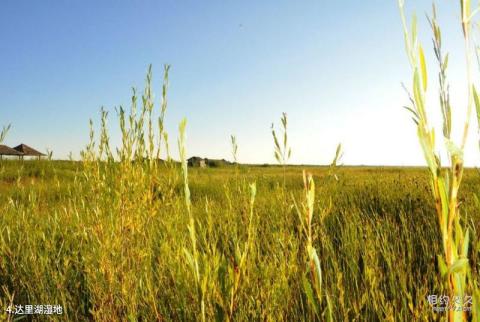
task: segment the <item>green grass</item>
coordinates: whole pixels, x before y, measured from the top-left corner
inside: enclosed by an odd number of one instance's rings
[[[286,113],[282,114],[280,132],[272,124],[273,152],[279,166],[250,166],[237,164],[202,169],[187,167],[188,144],[186,119],[179,124],[180,163],[170,158],[169,134],[165,130],[169,65],[165,66],[160,108],[155,108],[151,86],[152,74],[149,68],[141,98],[134,89],[130,109],[118,108],[117,117],[121,131],[120,147],[111,147],[108,126],[108,112],[102,108],[99,134],[90,120],[90,141],[81,154],[81,162],[51,161],[0,161],[0,319],[13,320],[3,309],[12,304],[60,304],[66,312],[55,319],[70,321],[349,321],[421,321],[444,320],[448,314],[435,313],[427,300],[428,295],[473,295],[472,313],[448,312],[449,321],[479,319],[480,296],[479,279],[480,223],[478,190],[480,171],[463,168],[463,149],[469,124],[467,119],[462,142],[458,147],[449,139],[452,125],[445,59],[441,51],[440,31],[434,14],[431,21],[434,37],[434,47],[439,65],[440,105],[443,117],[443,132],[450,162],[446,166],[440,164],[433,127],[428,121],[425,97],[428,83],[424,52],[417,39],[415,18],[409,30],[402,11],[407,52],[413,73],[411,111],[428,168],[370,167],[338,167],[343,152],[340,144],[330,167],[288,166],[292,150],[288,142]],[[467,51],[470,47],[470,0],[461,0],[462,25]],[[480,116],[480,100],[469,76],[466,82],[469,90],[468,116],[475,102]],[[242,148],[231,135],[233,161],[241,159]],[[10,128],[6,126],[0,133],[0,143]],[[41,321],[46,316],[32,316]]]
[[[473,319],[480,320],[477,312],[480,308],[480,291],[477,280],[470,275],[469,261],[470,229],[465,223],[465,214],[460,209],[459,192],[463,177],[464,163],[464,147],[467,140],[474,103],[480,120],[480,102],[472,75],[474,70],[473,57],[476,50],[472,42],[473,27],[477,24],[474,19],[479,8],[472,9],[471,0],[459,0],[460,22],[463,34],[465,53],[467,100],[467,109],[461,142],[456,142],[451,136],[452,123],[450,96],[447,76],[448,54],[444,54],[442,46],[442,32],[437,20],[436,8],[434,3],[431,17],[427,16],[433,35],[433,47],[439,70],[438,74],[439,86],[438,90],[439,104],[442,115],[442,128],[443,140],[447,153],[447,165],[441,163],[441,158],[438,150],[435,129],[429,118],[429,105],[426,99],[428,92],[429,81],[427,65],[423,48],[418,39],[417,28],[417,23],[415,15],[411,18],[411,27],[407,27],[407,20],[404,13],[404,0],[398,0],[404,33],[405,46],[413,78],[411,86],[411,92],[407,91],[411,102],[405,108],[411,112],[417,128],[417,134],[430,174],[431,189],[436,211],[436,221],[439,226],[442,239],[443,253],[438,255],[440,277],[446,286],[448,297],[464,299],[468,288],[474,299]],[[462,310],[463,303],[453,303],[454,309],[448,310],[448,321],[459,322],[466,320],[466,315]]]
[[[180,170],[160,167],[154,173],[155,180],[149,179],[145,165],[128,165],[138,180],[132,180],[129,173],[120,171],[121,165],[101,170],[117,172],[115,178],[104,177],[73,162],[30,162],[8,161],[1,164],[2,201],[0,222],[0,294],[3,299],[13,298],[15,304],[62,304],[66,312],[61,318],[65,320],[196,320],[201,314],[197,283],[185,258],[184,249],[191,249]],[[336,170],[339,181],[330,176],[328,167],[309,167],[316,185],[315,209],[312,220],[312,241],[322,265],[322,291],[329,296],[334,320],[431,320],[436,318],[425,298],[429,294],[443,294],[443,287],[437,276],[436,255],[443,252],[438,227],[429,220],[436,214],[430,196],[428,172],[422,168],[341,167]],[[189,186],[191,193],[191,212],[195,219],[197,249],[202,281],[206,285],[203,296],[206,319],[263,320],[325,320],[326,301],[322,302],[317,316],[310,304],[303,283],[308,257],[304,250],[306,241],[301,222],[293,206],[294,198],[300,205],[304,199],[302,167],[286,167],[285,188],[290,196],[284,201],[283,168],[241,166],[237,177],[235,167],[208,169],[189,168]],[[475,187],[479,185],[480,176],[476,170],[466,170],[461,198],[472,232],[471,272],[477,277],[477,232],[480,227],[475,202]],[[232,292],[242,253],[249,238],[249,226],[251,230],[249,251],[242,265],[242,272],[232,301]],[[257,182],[253,214],[250,219],[250,182]],[[331,202],[332,207],[321,224],[319,212]],[[86,173],[99,178],[81,178]]]

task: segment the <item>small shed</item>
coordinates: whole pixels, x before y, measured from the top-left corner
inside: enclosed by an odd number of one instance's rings
[[[195,157],[192,157],[187,160],[188,162],[188,166],[193,167],[199,167],[203,168],[207,166],[205,159],[199,157],[193,156]]]
[[[13,148],[15,150],[20,153],[21,153],[22,158],[23,156],[27,156],[38,157],[39,160],[42,156],[44,156],[46,155],[42,153],[22,143],[22,144],[19,145]]]
[[[5,145],[0,145],[0,160],[3,159],[3,156],[17,156],[20,158],[21,158],[23,154],[20,152],[16,150]]]

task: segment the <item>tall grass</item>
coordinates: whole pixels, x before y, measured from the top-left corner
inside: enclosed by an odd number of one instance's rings
[[[1,144],[4,140],[7,134],[11,127],[10,123],[8,126],[5,126],[3,127],[1,132],[0,133],[0,142]]]
[[[288,143],[287,119],[287,114],[282,112],[281,123],[281,130],[282,128],[281,142],[275,130],[273,122],[271,126],[271,130],[274,142],[274,156],[277,162],[282,166],[285,174],[286,166],[291,156],[291,148]],[[284,178],[285,180],[285,175]]]
[[[302,210],[299,209],[298,204],[294,203],[296,211],[299,217],[303,232],[306,238],[306,252],[308,260],[307,271],[308,279],[304,277],[303,281],[304,289],[309,304],[313,309],[314,317],[329,321],[333,321],[331,303],[328,294],[324,294],[325,292],[322,287],[322,274],[321,261],[314,246],[313,241],[312,220],[314,215],[315,201],[315,186],[313,176],[304,171],[303,176],[305,195],[305,201],[302,206]],[[324,219],[329,210],[326,208],[320,212],[320,219],[319,221],[322,226],[318,228],[322,229]],[[321,311],[323,302],[327,302],[325,311]],[[321,237],[325,236],[321,233]]]
[[[9,289],[4,285],[2,285],[2,291],[4,296],[0,298],[0,307],[4,308],[13,305],[13,299],[14,295],[10,293]],[[4,126],[1,131],[0,134],[0,143],[2,143],[11,127],[10,123],[8,126]],[[10,318],[7,314],[7,312],[3,310],[0,313],[0,319],[5,320],[9,320]],[[1,172],[3,172],[3,167],[0,171]]]
[[[466,294],[469,265],[468,257],[470,240],[469,229],[465,227],[459,202],[458,195],[464,172],[464,148],[467,138],[471,112],[476,92],[472,79],[472,62],[471,27],[473,16],[469,0],[460,0],[460,14],[464,40],[466,57],[467,75],[466,83],[468,95],[467,104],[467,113],[461,143],[456,145],[451,138],[452,118],[449,91],[446,76],[446,72],[448,64],[448,55],[444,56],[442,50],[442,33],[437,21],[436,11],[434,5],[432,16],[429,20],[433,33],[434,52],[439,66],[439,89],[440,107],[443,118],[443,134],[449,162],[446,167],[441,164],[435,141],[435,132],[427,117],[427,104],[425,99],[428,87],[428,80],[425,55],[422,47],[417,38],[416,19],[414,15],[409,31],[403,9],[404,3],[400,0],[399,3],[405,38],[406,49],[413,75],[412,92],[410,96],[411,106],[406,108],[412,113],[417,127],[418,138],[424,154],[431,175],[431,188],[433,195],[438,223],[441,235],[443,250],[443,254],[438,257],[439,269],[441,277],[444,281],[450,298],[458,297],[463,300]],[[466,315],[461,304],[454,303],[454,307],[448,311],[448,321],[462,321],[466,319]]]
[[[319,257],[322,276],[321,305],[312,283],[307,237],[301,224],[305,222],[306,191],[301,179],[301,167],[287,167],[286,186],[291,197],[285,206],[282,191],[277,188],[277,183],[283,181],[283,169],[275,167],[241,167],[238,187],[233,167],[210,169],[188,168],[188,179],[201,283],[206,283],[204,302],[206,320],[326,320],[328,316],[328,294],[333,320],[365,320],[374,321],[397,320],[435,320],[436,316],[426,301],[427,294],[441,294],[443,287],[436,274],[435,254],[443,251],[436,227],[429,224],[434,208],[428,189],[428,178],[421,169],[379,168],[337,168],[338,180],[331,180],[328,167],[313,167],[308,169],[315,183],[315,198],[311,221],[311,244]],[[0,255],[0,297],[4,303],[58,303],[64,306],[65,314],[59,318],[66,321],[101,320],[200,320],[202,307],[194,272],[184,251],[193,252],[181,170],[178,166],[158,163],[158,177],[147,172],[149,162],[137,160],[121,164],[117,162],[110,176],[105,173],[107,163],[91,161],[75,164],[55,161],[42,173],[42,165],[34,161],[24,161],[24,167],[17,161],[3,162],[0,184]],[[477,173],[467,169],[464,180],[464,207],[471,215],[473,228],[480,229],[473,196],[480,181]],[[319,316],[308,298],[305,280],[311,285]],[[254,206],[249,182],[256,181]],[[471,257],[471,266],[477,268],[478,258]],[[300,218],[292,200],[299,201]],[[54,177],[54,169],[58,177],[58,184]],[[474,279],[479,274],[472,269]]]

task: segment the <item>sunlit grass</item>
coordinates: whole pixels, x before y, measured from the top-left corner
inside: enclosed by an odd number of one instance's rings
[[[467,319],[467,315],[463,310],[463,300],[469,291],[474,297],[476,306],[479,300],[476,295],[476,279],[468,279],[470,268],[469,264],[470,230],[466,221],[466,213],[460,206],[459,193],[464,171],[464,148],[467,138],[472,108],[474,101],[480,105],[472,77],[473,70],[472,59],[474,51],[471,41],[472,26],[475,13],[471,11],[470,0],[460,0],[460,22],[463,33],[467,71],[465,84],[468,90],[467,111],[461,142],[457,145],[451,138],[452,123],[449,89],[446,77],[448,62],[448,55],[443,54],[441,29],[438,24],[435,6],[433,6],[433,14],[429,20],[433,33],[434,52],[439,68],[439,103],[443,120],[443,138],[448,155],[448,163],[446,167],[441,164],[441,159],[437,149],[435,130],[429,120],[429,111],[426,101],[426,97],[429,83],[426,60],[422,46],[417,37],[417,18],[413,16],[410,30],[407,26],[407,22],[403,10],[404,0],[399,1],[407,54],[412,70],[413,79],[410,97],[411,106],[406,107],[413,115],[413,119],[417,126],[417,133],[431,177],[431,189],[435,203],[436,215],[442,241],[443,254],[438,256],[438,265],[441,281],[445,284],[446,290],[450,299],[458,298],[462,299],[460,303],[453,303],[454,307],[448,310],[448,321],[463,321]],[[474,318],[478,320],[476,308],[473,313]]]
[[[442,180],[436,164],[434,181],[423,168],[345,167],[339,165],[343,150],[339,144],[331,166],[304,168],[287,165],[292,151],[288,142],[286,113],[282,115],[281,139],[272,127],[274,153],[280,166],[246,166],[238,163],[240,147],[235,136],[230,137],[234,165],[215,168],[191,168],[187,167],[188,131],[186,118],[179,125],[179,163],[170,157],[169,135],[165,131],[169,66],[165,65],[161,101],[155,104],[151,87],[152,69],[148,69],[145,88],[141,96],[133,90],[130,109],[119,107],[114,115],[102,108],[100,112],[100,132],[94,133],[94,122],[90,121],[90,141],[82,152],[82,161],[2,161],[0,167],[0,307],[15,304],[60,304],[65,314],[55,318],[67,321],[192,321],[196,320],[213,321],[328,321],[401,321],[434,320],[438,318],[427,301],[427,295],[444,293],[449,287],[438,276],[437,254],[444,254],[444,236],[441,226],[432,224],[439,208],[431,194],[430,185]],[[470,240],[476,251],[480,245],[477,232],[480,227],[476,191],[480,181],[478,171],[462,169],[463,190],[455,197],[469,217],[461,224],[470,227]],[[120,124],[121,146],[112,147],[108,125],[113,120]],[[478,279],[478,255],[471,250],[469,279]],[[13,319],[2,311],[1,319]],[[32,316],[40,321],[44,316]]]

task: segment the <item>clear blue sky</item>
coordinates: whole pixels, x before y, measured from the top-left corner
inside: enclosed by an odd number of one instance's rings
[[[342,1],[38,1],[7,0],[0,3],[0,124],[12,123],[13,127],[5,142],[11,146],[23,142],[41,150],[52,149],[56,158],[66,158],[71,150],[76,157],[88,140],[88,119],[92,118],[98,124],[101,105],[111,111],[111,136],[118,142],[118,129],[113,118],[115,106],[128,106],[132,85],[141,90],[148,64],[153,63],[155,94],[159,103],[163,63],[172,64],[171,71],[167,127],[175,157],[177,124],[185,116],[188,120],[188,154],[230,159],[229,134],[236,134],[239,144],[239,157],[242,162],[274,162],[270,123],[278,123],[282,111],[289,115],[293,163],[328,163],[333,156],[337,142],[344,143],[346,164],[424,164],[410,117],[401,107],[408,101],[399,83],[410,81],[409,68],[404,50],[403,37],[396,0]],[[445,27],[445,41],[452,54],[452,82],[463,77],[463,54],[456,2],[443,0],[439,2],[440,21]],[[430,47],[430,32],[423,13],[430,10],[431,1],[411,1],[407,2],[407,14],[416,11],[420,18],[420,34],[425,47]],[[479,150],[471,148],[470,160],[478,160]],[[436,80],[434,64],[431,58],[430,79]],[[472,147],[478,138],[471,136]],[[463,114],[456,121],[463,122]]]

